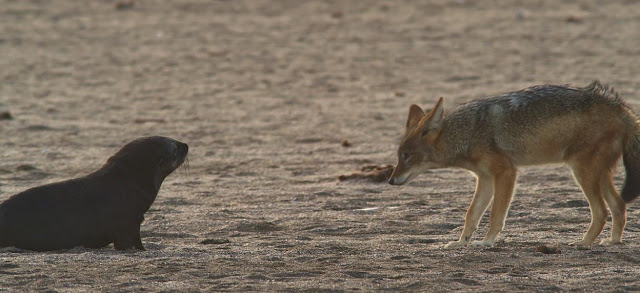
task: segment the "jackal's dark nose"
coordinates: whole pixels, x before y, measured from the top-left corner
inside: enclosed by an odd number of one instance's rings
[[[394,185],[395,185],[395,179],[394,178],[390,178],[388,181],[389,184]]]

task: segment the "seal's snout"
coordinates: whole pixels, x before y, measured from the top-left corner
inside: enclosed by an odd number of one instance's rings
[[[176,142],[176,145],[178,149],[178,154],[179,152],[180,157],[186,157],[187,153],[188,155],[188,150],[189,148],[187,144],[180,142]]]
[[[174,169],[182,165],[186,162],[185,168],[187,169],[189,168],[189,164],[188,157],[187,157],[189,146],[185,143],[183,143],[179,141],[174,141],[174,143],[176,147],[176,159]]]
[[[394,178],[390,178],[388,181],[389,184],[394,185],[395,185],[395,179]]]

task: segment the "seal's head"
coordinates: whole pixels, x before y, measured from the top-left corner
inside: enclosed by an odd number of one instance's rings
[[[164,178],[170,174],[176,169],[183,164],[187,157],[188,149],[188,145],[179,141],[170,138],[159,136],[153,136],[149,137],[145,137],[134,140],[123,147],[107,161],[107,165],[113,165],[129,175],[142,180],[151,180],[156,190],[159,189]]]

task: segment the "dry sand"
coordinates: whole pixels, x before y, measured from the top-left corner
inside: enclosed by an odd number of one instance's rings
[[[554,166],[521,170],[517,192],[504,231],[494,247],[444,250],[443,245],[458,237],[474,186],[474,178],[464,170],[446,169],[424,174],[402,187],[363,181],[338,181],[337,175],[349,174],[366,165],[395,164],[395,152],[410,103],[428,107],[442,95],[448,108],[472,99],[544,83],[586,85],[596,78],[615,87],[636,111],[640,111],[640,2],[631,0],[609,1],[209,1],[136,1],[133,7],[116,9],[114,1],[0,0],[0,108],[13,116],[13,120],[0,120],[0,200],[33,186],[80,176],[100,167],[123,143],[143,135],[166,135],[186,142],[191,146],[190,165],[167,178],[141,229],[146,252],[115,252],[111,247],[97,250],[78,248],[62,252],[37,253],[8,248],[0,250],[0,290],[13,291],[320,291],[325,292],[386,290],[393,291],[640,291],[640,201],[630,205],[624,246],[579,249],[566,244],[581,238],[590,220],[587,204],[566,168]],[[559,248],[560,255],[535,252],[541,243]],[[488,227],[486,214],[475,237],[481,237]],[[341,146],[344,138],[353,146]]]

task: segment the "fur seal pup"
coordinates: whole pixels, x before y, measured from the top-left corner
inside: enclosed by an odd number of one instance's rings
[[[140,226],[144,219],[144,214],[153,203],[164,179],[185,161],[189,145],[166,137],[153,136],[136,139],[127,144],[107,160],[106,164],[98,170],[84,177],[32,188],[12,196],[0,205],[0,247],[13,246],[19,248],[38,251],[66,249],[81,246],[89,248],[99,248],[114,243],[115,250],[121,250],[133,248],[144,250],[140,235]]]

